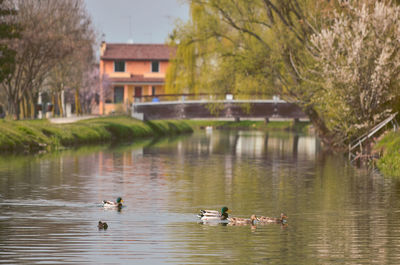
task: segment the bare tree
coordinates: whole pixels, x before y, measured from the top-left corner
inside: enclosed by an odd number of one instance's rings
[[[14,72],[7,77],[1,85],[7,97],[7,113],[18,119],[20,111],[19,105],[26,95],[31,105],[34,101],[34,95],[48,77],[51,70],[61,62],[67,58],[80,51],[81,47],[87,47],[81,44],[92,41],[92,38],[87,36],[92,34],[92,23],[85,10],[82,0],[9,0],[8,4],[16,9],[19,13],[13,19],[22,27],[21,38],[15,41],[9,42],[9,46],[17,52],[15,60],[16,64]]]

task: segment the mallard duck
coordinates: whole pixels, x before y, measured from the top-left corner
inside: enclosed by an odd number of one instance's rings
[[[256,215],[253,214],[250,218],[251,219],[245,218],[232,217],[228,218],[228,220],[230,225],[247,225],[249,224],[254,225],[257,220],[258,220],[256,216]]]
[[[98,226],[99,229],[104,229],[105,231],[108,227],[108,224],[105,222],[99,221]]]
[[[285,224],[287,222],[287,218],[289,218],[283,213],[282,212],[280,218],[270,217],[260,216],[262,217],[257,218],[257,221],[260,223],[272,223]]]
[[[199,218],[203,221],[214,221],[227,220],[228,218],[228,214],[229,210],[228,207],[225,206],[221,208],[221,212],[215,211],[217,210],[200,210],[200,212],[198,215]]]
[[[103,202],[103,207],[108,208],[116,208],[121,209],[122,207],[122,203],[123,201],[121,197],[118,197],[116,201],[116,202],[109,201],[105,200]]]

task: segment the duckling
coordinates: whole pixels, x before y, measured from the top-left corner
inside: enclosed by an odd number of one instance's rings
[[[116,201],[116,202],[109,201],[105,200],[103,202],[103,207],[108,208],[116,208],[121,209],[122,207],[122,203],[123,201],[121,197],[118,197]]]
[[[260,223],[272,223],[285,224],[287,221],[288,217],[283,213],[282,212],[280,218],[268,217],[262,216],[256,219]]]
[[[256,216],[257,215],[253,215],[255,214],[251,215],[250,219],[246,218],[242,218],[234,217],[228,218],[229,224],[232,225],[247,225],[249,224],[254,225],[257,220],[258,220]]]
[[[105,222],[99,221],[98,225],[98,229],[101,230],[102,229],[106,230],[108,228],[108,224]]]
[[[228,218],[228,214],[229,210],[228,207],[225,206],[221,208],[221,213],[215,210],[200,210],[200,212],[198,215],[199,218],[203,221],[214,221],[227,220]]]

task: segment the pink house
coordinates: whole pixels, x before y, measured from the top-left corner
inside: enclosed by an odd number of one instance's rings
[[[142,96],[150,96],[165,93],[165,75],[171,56],[175,54],[175,49],[163,44],[115,44],[103,42],[101,45],[100,56],[100,103],[99,110],[100,114],[107,114],[111,113],[119,108],[126,110],[134,101],[142,101]],[[109,93],[105,93],[105,82],[110,88]]]

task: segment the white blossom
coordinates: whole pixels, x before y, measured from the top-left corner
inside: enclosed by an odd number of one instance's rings
[[[330,123],[333,128],[348,128],[348,130],[366,130],[385,117],[392,111],[391,106],[399,93],[400,83],[399,69],[400,65],[400,8],[386,1],[379,1],[366,0],[362,1],[349,1],[341,11],[334,14],[335,18],[330,27],[324,29],[318,34],[313,35],[310,40],[314,47],[314,55],[321,74],[319,78],[323,80],[324,87],[330,91],[322,99],[321,105],[329,111],[333,112]]]

